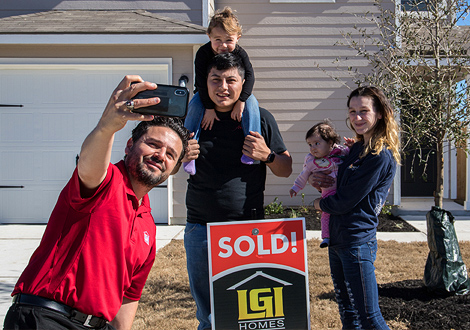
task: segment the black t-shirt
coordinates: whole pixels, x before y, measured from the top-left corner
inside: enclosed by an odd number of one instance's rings
[[[202,223],[238,220],[260,219],[264,217],[263,207],[266,172],[266,164],[260,161],[260,164],[248,165],[241,163],[244,134],[240,123],[230,118],[231,112],[216,112],[220,121],[215,121],[212,130],[201,130],[199,142],[200,148],[200,153],[196,163],[196,174],[188,178],[188,187],[186,196],[187,216],[188,222]],[[274,117],[266,110],[260,107],[261,123],[261,132],[269,148],[278,154],[285,152],[286,148]]]

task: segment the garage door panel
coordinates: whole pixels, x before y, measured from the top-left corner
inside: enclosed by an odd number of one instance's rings
[[[0,189],[0,223],[43,223],[47,221],[61,191],[74,171],[77,153],[79,154],[82,142],[96,125],[113,90],[126,74],[139,74],[146,80],[167,84],[169,65],[132,65],[128,67],[124,65],[102,65],[93,67],[74,65],[66,68],[62,65],[56,67],[35,65],[19,65],[14,68],[0,67],[0,104],[22,104],[21,108],[0,108],[0,186],[25,186],[21,188]],[[154,219],[158,222],[167,222],[168,212],[168,192],[166,188],[156,188],[149,193]],[[125,146],[137,122],[129,122],[124,129],[116,134],[111,159],[113,163],[123,159]]]
[[[36,130],[35,129],[35,114],[32,112],[26,112],[23,110],[18,109],[18,111],[12,112],[1,111],[0,116],[0,133],[1,139],[0,143],[1,145],[13,143],[13,144],[26,143],[34,143],[35,139],[34,138]]]
[[[38,88],[28,72],[25,72],[25,70],[17,71],[19,70],[10,70],[2,72],[0,76],[0,99],[2,103],[9,104],[33,104],[35,101],[34,97],[34,93],[30,92]]]
[[[42,142],[66,144],[76,142],[75,121],[75,115],[72,113],[45,113],[42,115],[42,119],[41,130]]]
[[[86,102],[90,105],[98,105],[102,107],[106,104],[117,83],[123,79],[126,74],[138,75],[142,77],[143,80],[159,83],[168,84],[168,78],[166,74],[150,73],[148,71],[138,70],[132,70],[124,74],[96,73],[89,73],[87,76],[88,81],[87,86],[87,97]]]
[[[80,86],[79,81],[74,75],[65,71],[58,71],[60,72],[49,73],[45,73],[40,77],[36,77],[35,85],[38,86],[40,91],[38,103],[45,105],[54,105],[56,104],[61,105],[72,104],[79,102],[80,98],[83,99],[83,95],[79,95],[79,93],[73,91],[78,90],[77,86]]]
[[[39,159],[34,157],[35,153],[33,150],[23,150],[18,150],[4,151],[0,160],[0,177],[4,185],[21,185],[27,182],[34,182],[36,177],[34,162]]]
[[[39,196],[35,190],[25,188],[21,189],[16,189],[0,190],[2,206],[1,214],[3,219],[9,219],[9,222],[15,223],[16,222],[22,223],[39,222],[39,223],[44,222],[42,206],[43,200],[43,195],[39,194]]]
[[[42,155],[41,176],[41,184],[48,184],[49,182],[60,183],[67,182],[71,176],[75,168],[76,158],[74,150],[68,151],[59,151],[45,150]]]
[[[88,105],[97,105],[103,108],[106,104],[109,99],[109,97],[119,82],[123,78],[123,74],[116,74],[106,73],[108,74],[102,73],[88,73],[86,77],[86,97],[81,101]]]
[[[167,223],[168,213],[168,201],[166,191],[167,190],[161,187],[159,188],[154,188],[149,195],[149,199],[152,210],[152,213],[154,217],[156,222]]]
[[[40,213],[37,215],[41,217],[43,223],[47,223],[48,220],[54,208],[60,194],[63,188],[63,186],[58,186],[58,185],[54,187],[50,187],[43,190],[42,199],[43,206],[40,209]]]
[[[93,112],[92,113],[92,109],[91,109],[84,111],[80,111],[75,119],[75,120],[81,124],[77,125],[80,127],[80,133],[81,137],[83,137],[82,141],[95,127],[97,124],[101,116],[102,112],[97,111]]]

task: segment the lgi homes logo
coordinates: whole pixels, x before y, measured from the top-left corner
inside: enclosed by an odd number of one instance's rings
[[[283,289],[284,287],[292,284],[281,280],[266,274],[261,271],[256,271],[256,273],[245,280],[227,289],[237,291],[238,303],[238,319],[239,329],[285,329]],[[277,282],[283,286],[267,288],[240,289],[238,291],[237,288],[259,276],[261,276],[272,282]]]
[[[208,225],[211,302],[212,314],[212,329],[222,330],[227,329],[250,330],[265,329],[310,329],[309,314],[308,279],[306,259],[305,223],[303,219],[283,219],[217,223]]]

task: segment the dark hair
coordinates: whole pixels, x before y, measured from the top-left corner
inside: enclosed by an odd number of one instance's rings
[[[134,143],[138,141],[143,135],[147,133],[148,129],[153,126],[166,127],[172,129],[180,138],[182,142],[183,147],[182,152],[178,161],[179,163],[184,156],[188,145],[189,136],[190,132],[183,126],[183,123],[181,119],[171,117],[155,116],[152,121],[141,121],[132,131],[132,139]]]
[[[237,68],[238,72],[242,79],[246,78],[245,77],[245,68],[241,59],[239,56],[232,53],[224,53],[216,55],[212,58],[208,64],[207,71],[207,76],[214,66],[218,70],[225,70],[233,68]]]
[[[322,122],[318,123],[311,128],[307,131],[305,139],[307,139],[311,136],[316,133],[318,133],[323,140],[327,142],[339,143],[340,141],[340,135],[336,132],[334,127],[332,123],[329,119],[324,119]]]

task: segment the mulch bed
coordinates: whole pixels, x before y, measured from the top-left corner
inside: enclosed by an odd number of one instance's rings
[[[466,330],[470,329],[470,295],[456,295],[440,296],[428,291],[424,285],[422,280],[407,280],[403,281],[383,284],[379,285],[379,293],[381,310],[385,320],[407,320],[409,330],[429,330],[433,329],[438,330],[442,329],[451,330]],[[296,217],[306,217],[306,230],[321,230],[320,221],[320,213],[311,207],[305,208],[285,208],[282,213],[266,215],[266,219],[285,218],[291,218],[294,211]],[[378,232],[416,232],[418,230],[408,223],[399,217],[390,215],[380,215],[379,220]]]
[[[393,320],[397,318],[403,319],[409,321],[409,330],[438,329],[454,329],[465,330],[470,329],[470,295],[462,295],[440,296],[429,292],[421,280],[405,280],[405,281],[390,283],[379,285],[379,300],[383,316],[387,320]]]
[[[280,213],[265,215],[265,219],[287,218],[291,218],[294,213],[297,217],[305,217],[306,221],[306,230],[321,230],[321,226],[320,219],[321,212],[320,212],[309,206],[304,208],[296,207],[297,208],[285,207],[283,208],[282,213]],[[378,232],[416,232],[420,231],[401,218],[397,216],[389,215],[380,215],[379,218]]]

